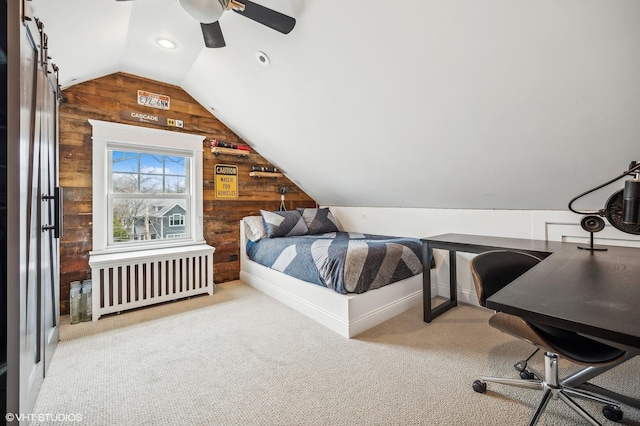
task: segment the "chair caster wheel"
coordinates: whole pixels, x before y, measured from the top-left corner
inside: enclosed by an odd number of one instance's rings
[[[521,372],[525,370],[527,366],[527,362],[523,360],[521,361],[520,361],[515,364],[514,363],[514,368],[519,372]]]
[[[472,385],[473,390],[478,393],[486,393],[486,387],[487,389],[486,383],[484,383],[479,380],[475,380]]]
[[[621,409],[619,407],[612,405],[608,404],[610,405],[605,405],[602,410],[603,415],[609,420],[613,421],[614,422],[619,422],[621,421],[623,417],[623,413]]]
[[[524,370],[519,373],[520,378],[524,380],[531,380],[535,378],[534,374],[531,372],[527,370]]]

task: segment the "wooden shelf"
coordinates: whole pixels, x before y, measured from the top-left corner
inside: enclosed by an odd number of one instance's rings
[[[247,157],[250,155],[250,151],[247,151],[238,149],[219,147],[213,147],[212,149],[211,147],[211,152],[216,156],[218,156],[222,154],[225,155],[235,155],[239,157]]]
[[[249,176],[259,178],[269,178],[267,177],[274,178],[278,178],[283,176],[282,173],[264,172],[253,171],[251,172],[250,172]]]

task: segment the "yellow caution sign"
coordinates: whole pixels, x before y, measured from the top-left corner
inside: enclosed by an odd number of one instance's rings
[[[214,169],[215,187],[215,197],[220,200],[231,199],[238,199],[238,167],[233,165],[217,164]]]

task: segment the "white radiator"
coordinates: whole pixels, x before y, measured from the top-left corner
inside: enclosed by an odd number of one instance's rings
[[[92,254],[89,263],[92,273],[92,318],[95,322],[102,315],[136,308],[204,293],[213,294],[214,287],[213,270],[213,256],[214,248],[204,244],[194,246],[178,247],[110,254]]]

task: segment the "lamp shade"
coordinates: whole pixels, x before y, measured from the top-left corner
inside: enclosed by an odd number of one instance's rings
[[[640,162],[632,161],[628,170],[616,177],[581,194],[573,198],[568,205],[569,210],[577,214],[605,216],[613,227],[623,232],[631,234],[640,235]],[[616,181],[630,175],[635,175],[635,179],[626,180],[624,189],[619,190],[612,194],[607,201],[604,208],[596,211],[580,211],[573,208],[572,206],[575,201],[584,196],[611,184]],[[585,227],[584,220],[587,219],[591,220],[592,216],[588,216],[588,218],[583,219],[583,228],[591,232],[593,239],[593,232],[597,232],[590,226]],[[595,222],[588,220],[587,225],[593,224],[595,227]],[[589,249],[594,250],[593,243]]]
[[[624,190],[620,189],[611,195],[607,201],[603,210],[604,215],[612,226],[623,232],[631,234],[640,235],[640,224],[627,224],[623,222],[623,194]]]
[[[636,179],[626,180],[623,195],[623,204],[622,223],[629,225],[640,225],[640,180]]]

